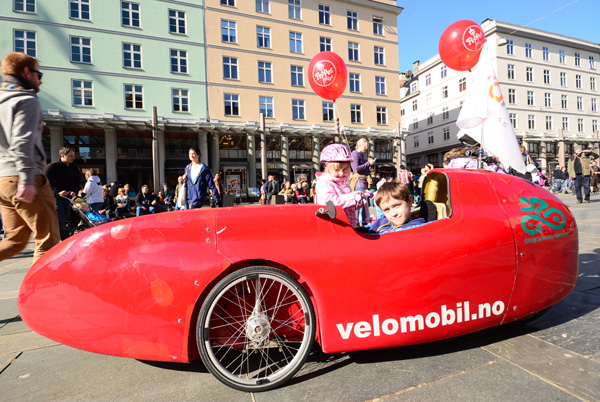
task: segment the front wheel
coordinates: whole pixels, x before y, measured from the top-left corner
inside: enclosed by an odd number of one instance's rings
[[[273,268],[258,266],[243,269],[229,275],[219,282],[209,294],[200,311],[197,327],[197,339],[200,355],[207,369],[218,379],[225,384],[237,390],[252,392],[264,391],[280,386],[291,378],[301,367],[311,350],[315,335],[315,316],[313,307],[304,289],[288,274]]]

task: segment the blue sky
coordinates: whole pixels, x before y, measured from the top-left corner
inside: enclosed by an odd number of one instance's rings
[[[600,39],[600,0],[468,0],[397,0],[397,5],[404,8],[398,18],[399,66],[400,71],[412,70],[412,65],[415,60],[424,62],[437,54],[439,39],[444,30],[453,22],[464,19],[472,20],[480,24],[487,18],[529,27],[598,43]]]

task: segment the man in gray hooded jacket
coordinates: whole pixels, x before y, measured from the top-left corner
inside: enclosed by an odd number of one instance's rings
[[[5,238],[0,243],[0,261],[12,257],[24,249],[32,233],[35,241],[34,262],[60,241],[55,201],[47,180],[43,172],[46,161],[42,140],[42,119],[41,106],[36,96],[42,83],[38,60],[23,53],[10,53],[1,63],[2,81],[0,88],[0,204],[5,232]]]

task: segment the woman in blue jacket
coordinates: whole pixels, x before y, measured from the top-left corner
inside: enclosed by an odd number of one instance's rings
[[[189,158],[191,162],[190,164],[186,166],[183,180],[187,182],[187,202],[189,208],[200,208],[203,206],[207,193],[207,186],[211,189],[215,198],[215,202],[219,202],[219,194],[213,180],[213,175],[209,167],[200,162],[200,151],[197,147],[193,146],[189,149]]]

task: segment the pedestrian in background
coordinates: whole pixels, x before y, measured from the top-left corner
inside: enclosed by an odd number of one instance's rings
[[[0,262],[21,252],[26,246],[32,233],[36,244],[33,257],[34,262],[60,241],[56,204],[46,177],[43,173],[46,160],[42,139],[42,117],[41,106],[37,96],[42,84],[42,74],[37,59],[22,53],[15,52],[9,54],[2,60],[1,69],[3,83],[0,87],[0,206],[5,233],[5,237],[0,243]]]
[[[189,150],[189,158],[191,163],[186,166],[183,178],[187,186],[187,201],[189,208],[201,208],[203,205],[209,188],[211,189],[216,198],[216,202],[221,201],[213,180],[213,174],[209,167],[200,162],[200,151],[197,147],[193,146]]]

